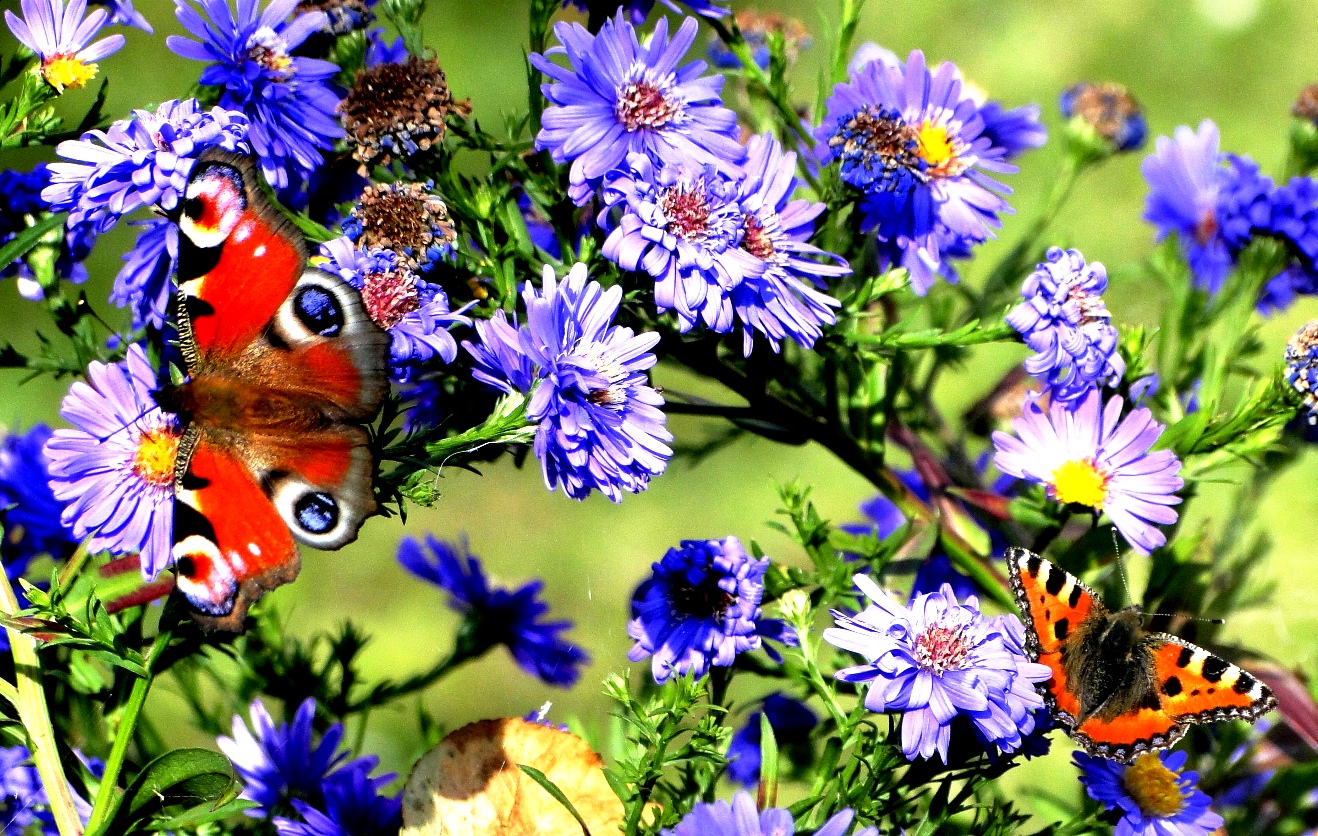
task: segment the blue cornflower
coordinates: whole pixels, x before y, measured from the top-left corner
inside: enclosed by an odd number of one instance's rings
[[[370,774],[379,761],[372,756],[360,759],[332,773],[322,781],[323,812],[314,805],[298,799],[292,799],[292,805],[301,817],[302,822],[278,816],[274,820],[277,832],[283,836],[396,836],[401,826],[401,793],[393,795],[381,794],[380,789],[398,777],[391,773],[371,779]]]
[[[79,540],[90,536],[85,545],[90,552],[109,551],[116,554],[140,553],[143,575],[150,581],[172,561],[175,461],[182,432],[176,416],[161,411],[152,394],[158,387],[155,369],[140,344],[130,345],[125,361],[114,364],[90,363],[86,380],[73,383],[61,406],[61,414],[75,429],[56,429],[45,445],[54,496],[66,504],[61,519]]]
[[[43,833],[58,834],[47,811],[48,799],[36,768],[31,762],[31,754],[25,746],[0,747],[0,797],[0,820],[4,821],[3,836],[21,836],[35,823],[41,823]]]
[[[855,575],[855,583],[872,603],[854,617],[833,611],[837,626],[823,632],[827,642],[865,657],[868,663],[843,669],[835,673],[837,680],[870,684],[864,705],[874,712],[902,711],[902,749],[908,759],[932,757],[936,751],[946,763],[952,722],[958,715],[968,718],[983,739],[1007,752],[1015,751],[1034,724],[1024,727],[1025,715],[1045,707],[1042,699],[1030,684],[1047,681],[1052,675],[1047,667],[1030,661],[1013,637],[1004,635],[1004,620],[1016,617],[985,618],[973,596],[961,605],[950,587],[917,597],[908,608],[902,607],[865,575]]]
[[[924,295],[939,274],[956,278],[946,258],[967,256],[971,247],[991,237],[993,228],[1000,225],[998,215],[1011,210],[999,193],[1007,191],[985,172],[1009,173],[1017,169],[1006,161],[1007,151],[983,135],[984,123],[978,103],[965,92],[958,69],[949,62],[929,71],[922,52],[912,52],[905,64],[891,65],[878,57],[858,66],[847,83],[837,84],[827,102],[826,118],[815,131],[820,159],[840,162],[842,179],[861,191],[862,230],[873,231],[881,243],[880,254],[883,263],[908,268],[913,290]]]
[[[781,621],[763,618],[760,606],[764,590],[763,578],[770,564],[768,557],[757,560],[748,555],[738,539],[731,536],[721,540],[687,540],[668,550],[661,560],[652,565],[653,576],[642,583],[633,595],[627,633],[635,642],[627,656],[633,663],[652,656],[651,669],[656,682],[662,683],[673,675],[703,677],[711,665],[725,667],[732,665],[737,655],[763,646],[775,657],[777,652],[762,643],[765,638],[795,646],[797,636]]]
[[[188,59],[211,62],[201,74],[200,84],[220,86],[220,107],[245,113],[250,123],[248,139],[260,159],[263,176],[274,187],[281,190],[323,164],[322,150],[329,150],[344,133],[334,115],[340,99],[328,84],[339,68],[328,61],[293,55],[293,51],[314,33],[326,26],[326,14],[317,10],[289,19],[299,0],[274,0],[261,12],[256,2],[240,0],[236,17],[227,0],[176,0],[176,17],[200,42],[178,36],[166,38],[169,49]],[[193,9],[194,1],[206,18]]]
[[[537,579],[513,590],[491,586],[477,557],[470,553],[465,538],[455,545],[427,535],[425,547],[411,538],[403,538],[398,551],[399,562],[411,573],[448,591],[450,608],[464,614],[466,622],[460,634],[465,644],[458,651],[474,658],[499,644],[505,645],[522,670],[550,685],[569,687],[576,682],[590,657],[580,648],[561,636],[573,626],[570,621],[542,621],[550,608],[538,598],[544,584]]]
[[[32,558],[46,553],[58,561],[73,553],[79,542],[61,520],[64,504],[57,500],[50,486],[49,464],[44,448],[53,433],[45,424],[36,424],[25,434],[7,434],[0,438],[0,523],[3,527],[3,539],[0,543],[0,555],[6,572],[11,579],[21,576]]]
[[[178,255],[178,227],[172,220],[160,218],[134,223],[142,228],[133,247],[122,257],[126,263],[116,276],[109,300],[117,306],[131,308],[133,328],[147,327],[164,328],[170,303],[175,293],[173,274]]]
[[[1210,809],[1212,799],[1195,786],[1198,776],[1194,771],[1182,771],[1188,758],[1186,751],[1141,754],[1131,765],[1078,752],[1072,756],[1081,771],[1080,779],[1090,797],[1122,815],[1115,828],[1115,836],[1207,836],[1225,823],[1222,817]]]
[[[60,142],[56,153],[70,161],[50,164],[51,183],[42,192],[54,211],[70,211],[69,226],[86,223],[103,232],[115,225],[120,217],[144,206],[155,206],[167,211],[175,209],[181,199],[196,157],[207,148],[216,147],[231,151],[245,151],[249,127],[245,116],[216,107],[204,112],[195,99],[166,101],[153,111],[135,110],[131,118],[115,121],[107,131],[94,130],[84,133],[80,139]]]
[[[541,290],[527,282],[522,295],[527,312],[525,324],[516,329],[501,315],[476,325],[481,344],[463,343],[475,360],[475,378],[499,390],[529,394],[525,418],[537,427],[533,446],[549,490],[560,487],[572,498],[583,499],[596,489],[617,503],[625,492],[638,493],[664,471],[671,454],[662,396],[649,385],[646,373],[657,361],[651,350],[661,338],[655,333],[636,334],[629,328],[612,325],[623,295],[621,286],[604,290],[597,281],[589,281],[585,264],[577,264],[559,283],[551,266],[545,265]]]
[[[658,162],[648,154],[629,154],[624,165],[609,172],[605,177],[600,224],[610,232],[600,252],[625,270],[646,272],[655,278],[655,303],[659,312],[675,310],[680,331],[687,332],[701,322],[716,333],[727,333],[733,329],[734,319],[731,291],[752,275],[758,275],[766,268],[763,261],[741,246],[746,220],[740,204],[740,177],[710,164],[701,165],[684,160]]]
[[[815,713],[801,701],[776,693],[766,697],[762,703],[761,708],[748,716],[745,724],[733,737],[727,753],[728,764],[726,774],[733,782],[747,786],[757,783],[760,777],[761,763],[761,716],[767,716],[774,733],[774,738],[781,752],[785,753],[793,764],[803,766],[809,763],[812,754],[809,744],[810,733],[819,722]]]
[[[246,785],[240,797],[256,802],[259,806],[246,811],[249,816],[268,817],[282,803],[295,796],[319,805],[324,798],[321,782],[336,768],[348,769],[360,761],[344,765],[348,752],[338,750],[343,737],[343,726],[337,723],[331,726],[317,743],[313,742],[312,724],[316,710],[315,699],[307,698],[298,708],[291,723],[275,724],[263,703],[258,698],[250,706],[251,730],[239,714],[233,718],[233,737],[219,737],[216,744],[230,760]]]
[[[698,165],[724,165],[739,162],[745,152],[737,140],[736,115],[721,105],[722,76],[701,76],[706,62],[694,61],[679,67],[679,63],[696,38],[698,23],[689,17],[670,41],[667,18],[660,18],[643,47],[633,26],[619,15],[605,22],[597,36],[578,24],[558,23],[554,28],[561,46],[530,56],[531,65],[552,80],[541,88],[551,104],[544,112],[535,147],[549,150],[556,163],[571,162],[569,195],[580,206],[592,195],[606,173],[621,165],[629,154],[639,152],[667,161],[685,160]],[[549,61],[550,56],[566,55],[570,69]]]
[[[1024,366],[1027,372],[1046,383],[1048,394],[1054,403],[1075,404],[1094,388],[1103,386],[1116,387],[1124,373],[1126,365],[1117,350],[1119,334],[1101,297],[1107,286],[1107,272],[1100,262],[1087,263],[1080,252],[1053,247],[1048,250],[1046,258],[1024,281],[1020,292],[1024,300],[1006,315],[1006,322],[1019,332],[1035,355],[1025,360]]]
[[[742,215],[742,234],[739,247],[759,261],[758,270],[751,271],[731,290],[731,304],[743,331],[743,355],[751,355],[754,331],[765,336],[776,353],[781,340],[789,337],[808,349],[822,333],[822,326],[837,321],[834,311],[841,303],[818,289],[827,287],[827,281],[851,273],[845,260],[811,245],[815,219],[826,209],[823,203],[791,199],[799,184],[796,174],[796,154],[783,152],[780,143],[768,133],[751,137],[743,167],[747,175],[739,186],[739,205]]]
[[[631,22],[639,27],[644,23],[655,4],[655,0],[562,0],[562,8],[574,7],[581,12],[596,16],[610,15],[616,10],[620,13],[624,11]],[[667,8],[675,13],[683,13],[677,2],[693,12],[707,18],[720,18],[727,14],[729,10],[709,0],[658,0]]]
[[[452,326],[470,324],[469,318],[450,309],[447,295],[439,285],[426,282],[406,267],[392,250],[374,248],[364,251],[355,247],[345,235],[321,245],[322,267],[338,275],[360,291],[365,309],[372,320],[390,335],[390,375],[395,382],[409,382],[422,365],[430,363],[436,358],[446,364],[457,356],[457,343],[449,331]]]
[[[22,0],[21,7],[23,14],[21,18],[6,10],[3,17],[17,40],[40,58],[43,78],[60,93],[66,88],[80,88],[97,75],[96,62],[116,52],[125,44],[125,37],[119,33],[94,42],[90,42],[109,21],[107,11],[99,8],[85,17],[86,0],[71,0],[66,8],[63,0]]]
[[[1069,120],[1077,120],[1111,144],[1112,148],[1119,152],[1136,150],[1144,144],[1147,134],[1147,123],[1141,107],[1124,86],[1116,83],[1101,83],[1079,82],[1064,90],[1060,96],[1059,105],[1062,115]]]
[[[783,38],[786,60],[790,63],[796,60],[801,50],[809,48],[811,44],[809,32],[801,21],[770,12],[762,12],[752,9],[741,9],[735,15],[736,22],[757,66],[768,71],[772,55],[769,46],[770,37],[777,34]],[[711,39],[707,52],[709,59],[716,67],[735,70],[742,68],[741,60],[717,36]]]
[[[794,836],[796,823],[788,809],[770,808],[758,811],[753,795],[743,790],[736,793],[731,802],[699,803],[672,829],[661,830],[662,836]],[[854,811],[848,808],[836,813],[814,832],[814,836],[844,836],[854,817]],[[855,832],[854,836],[878,836],[878,828],[868,827]]]

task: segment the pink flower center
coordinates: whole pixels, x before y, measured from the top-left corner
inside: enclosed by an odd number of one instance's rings
[[[1090,293],[1081,286],[1076,285],[1069,288],[1068,293],[1068,301],[1073,302],[1077,307],[1081,316],[1079,324],[1086,325],[1101,320],[1109,320],[1111,316],[1101,297]]]
[[[277,78],[284,79],[291,75],[293,67],[286,43],[271,27],[264,26],[257,29],[248,40],[247,57]]]
[[[646,129],[662,129],[679,118],[684,111],[684,102],[674,94],[671,80],[652,81],[643,77],[622,84],[617,91],[614,109],[617,120],[630,132]]]
[[[390,270],[369,273],[364,277],[361,295],[368,314],[375,323],[384,329],[390,329],[399,323],[405,315],[420,308],[420,299],[415,276],[406,270]]]
[[[915,648],[915,657],[917,664],[921,669],[937,675],[963,667],[972,645],[961,627],[951,627],[941,624],[933,624],[917,637]]]
[[[699,188],[688,190],[681,185],[668,188],[662,194],[660,204],[667,221],[666,230],[686,240],[700,240],[707,235],[710,216],[710,210],[705,192]]]
[[[1212,207],[1204,210],[1194,228],[1194,239],[1201,246],[1205,246],[1211,242],[1219,230],[1219,225],[1215,213]]]

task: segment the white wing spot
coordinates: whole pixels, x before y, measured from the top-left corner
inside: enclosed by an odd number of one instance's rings
[[[262,257],[266,252],[266,245],[259,245],[253,252],[253,257],[256,258]]]
[[[246,240],[252,233],[254,229],[254,224],[250,221],[246,221],[239,225],[234,234],[234,240],[238,242]]]
[[[255,557],[261,557],[261,549],[257,544],[253,542],[248,544],[248,551]]]

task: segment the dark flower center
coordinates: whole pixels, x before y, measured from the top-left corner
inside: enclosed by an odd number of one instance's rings
[[[443,139],[446,130],[445,119],[450,112],[464,117],[470,113],[470,103],[454,101],[441,68],[435,60],[409,56],[404,62],[382,64],[359,71],[352,88],[337,108],[349,138],[355,145],[354,158],[365,164],[387,165],[395,156],[406,156],[425,150]]]
[[[368,273],[364,278],[361,295],[368,314],[375,323],[384,329],[392,328],[400,322],[406,314],[420,309],[420,296],[416,278],[410,271],[403,269],[393,269],[386,271]]]
[[[670,600],[675,610],[694,617],[721,619],[736,597],[717,586],[719,577],[708,573],[698,585],[693,585],[679,581],[673,584],[670,590]]]
[[[664,190],[660,202],[664,214],[667,220],[666,230],[686,240],[701,240],[707,235],[711,212],[706,192],[700,187],[689,188],[679,185]]]
[[[777,253],[771,236],[758,219],[748,214],[744,219],[743,230],[744,234],[741,245],[744,250],[764,261],[771,261]]]
[[[838,128],[828,140],[829,146],[842,161],[844,174],[853,169],[862,169],[882,189],[895,189],[904,184],[909,184],[912,174],[923,172],[927,165],[920,155],[919,131],[905,121],[896,110],[867,105],[859,108],[848,117],[840,122]]]
[[[626,82],[618,88],[614,108],[616,118],[630,133],[643,129],[661,129],[679,118],[683,111],[683,102],[673,94],[671,81],[654,81],[643,78]]]
[[[936,675],[963,667],[971,647],[971,643],[961,627],[951,627],[941,624],[934,624],[925,629],[916,640],[915,653],[916,663],[920,668]]]
[[[428,193],[423,183],[372,185],[365,189],[351,215],[360,225],[360,233],[356,235],[355,245],[360,249],[380,248],[393,250],[402,262],[412,269],[429,260],[427,250],[434,244],[452,245],[457,237],[445,203],[440,197]]]

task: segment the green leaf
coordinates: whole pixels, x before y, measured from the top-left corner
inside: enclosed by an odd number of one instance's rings
[[[20,232],[10,241],[0,248],[0,270],[4,269],[21,257],[40,242],[41,238],[49,232],[64,223],[65,215],[61,213],[50,215],[39,220],[33,225]]]
[[[584,836],[591,836],[587,825],[572,803],[557,786],[557,785],[539,770],[526,764],[516,764],[519,768],[541,786],[570,813],[580,826]]]
[[[247,810],[261,806],[257,802],[247,799],[236,799],[215,807],[214,802],[207,802],[193,807],[177,815],[167,818],[154,820],[148,827],[155,831],[175,831],[186,828],[190,829],[209,822],[219,821]]]
[[[779,770],[779,753],[773,729],[766,712],[760,711],[761,742],[761,763],[758,805],[760,809],[776,807]]]
[[[137,776],[119,801],[118,810],[103,832],[93,836],[120,836],[134,831],[147,822],[161,818],[163,813],[171,808],[183,806],[188,811],[171,817],[202,816],[218,811],[235,800],[241,789],[228,759],[220,753],[202,749],[179,749],[162,755],[149,763]]]

